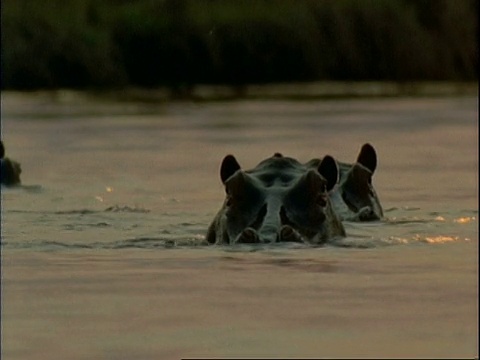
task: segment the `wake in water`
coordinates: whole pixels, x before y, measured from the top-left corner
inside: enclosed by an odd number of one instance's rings
[[[387,216],[381,221],[369,223],[345,223],[347,231],[348,237],[335,242],[336,246],[359,248],[371,248],[384,246],[410,244],[438,244],[457,241],[471,241],[475,232],[477,227],[478,211],[474,210],[466,210],[446,213],[432,212],[427,213],[420,208],[391,208],[385,211]],[[470,229],[471,237],[457,235],[460,233],[464,233]]]
[[[34,248],[39,250],[78,249],[171,249],[209,247],[205,237],[208,216],[202,221],[195,221],[197,215],[163,213],[159,214],[143,207],[124,205],[113,205],[102,210],[80,209],[49,211],[9,210],[9,216],[25,217],[42,228],[54,226],[61,231],[54,241],[51,237],[51,231],[43,240],[41,231],[34,241],[21,236],[2,236],[2,247],[16,249]],[[328,247],[357,248],[372,248],[413,244],[439,244],[460,241],[469,241],[476,235],[477,227],[478,211],[470,210],[459,211],[454,213],[426,212],[419,208],[404,209],[393,208],[386,210],[386,217],[382,220],[368,223],[344,222],[348,237],[335,239],[323,246],[316,246],[299,243],[245,244],[217,246],[212,247],[223,249],[228,252],[250,252],[281,249],[298,249]],[[471,236],[462,236],[458,234],[471,234]]]
[[[206,231],[211,214],[207,214],[200,218],[196,213],[157,212],[143,206],[124,204],[114,204],[101,209],[84,208],[55,210],[21,210],[9,209],[7,213],[3,211],[2,222],[6,218],[19,226],[14,232],[2,231],[2,247],[14,249],[33,249],[44,250],[69,249],[165,249],[209,247],[205,237]],[[356,248],[372,248],[396,245],[421,244],[438,244],[462,241],[469,241],[475,238],[477,231],[478,210],[454,210],[446,212],[428,211],[418,207],[392,207],[384,211],[385,215],[382,220],[369,222],[344,222],[347,237],[334,239],[323,246],[329,247]],[[251,244],[220,246],[214,246],[229,251],[247,252],[280,249],[299,249],[321,247],[299,243],[287,243]],[[6,189],[2,186],[2,191],[15,196],[22,192],[36,194],[49,192],[40,185],[21,185]],[[31,234],[35,234],[33,240]]]
[[[41,185],[17,185],[12,187],[8,186],[4,186],[2,183],[1,188],[1,192],[8,191],[24,191],[28,193],[40,193],[44,190],[43,189]]]
[[[103,210],[81,209],[64,210],[56,211],[17,210],[10,210],[10,212],[15,213],[35,213],[63,215],[73,215],[77,214],[82,215],[103,213],[107,212],[107,213],[111,212],[116,213],[149,213],[150,210],[142,207],[134,206],[130,206],[124,205],[122,206],[118,205],[114,205],[108,207]]]

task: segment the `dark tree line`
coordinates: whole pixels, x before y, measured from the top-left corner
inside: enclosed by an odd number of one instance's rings
[[[76,88],[111,88],[127,86],[185,88],[198,84],[228,84],[236,86],[253,83],[331,80],[451,80],[478,80],[478,0],[2,0],[2,60],[1,89],[29,89],[67,87]]]

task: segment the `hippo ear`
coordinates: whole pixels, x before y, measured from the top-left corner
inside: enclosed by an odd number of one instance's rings
[[[225,184],[226,180],[231,176],[238,170],[241,168],[237,161],[233,155],[227,155],[223,160],[221,165],[220,174],[221,179],[223,184]]]
[[[338,167],[336,162],[334,158],[328,155],[326,155],[320,163],[318,167],[318,171],[327,181],[327,191],[329,191],[334,187],[338,180]]]
[[[356,194],[360,197],[366,197],[370,192],[370,186],[371,182],[372,174],[369,169],[362,165],[357,163],[353,165],[348,173],[347,178],[343,186],[350,188]]]
[[[376,152],[372,145],[368,143],[367,143],[363,145],[357,158],[357,162],[361,164],[370,170],[373,174],[376,168],[377,164],[377,159]]]

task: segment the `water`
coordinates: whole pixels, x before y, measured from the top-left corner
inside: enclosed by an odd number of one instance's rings
[[[60,95],[2,93],[2,135],[8,156],[21,163],[23,187],[2,190],[2,354],[5,359],[104,359],[260,356],[277,357],[478,357],[478,275],[478,97],[396,98],[317,101],[239,101],[208,103],[118,103],[67,93]],[[209,247],[202,245],[207,227],[224,199],[219,172],[220,162],[226,154],[232,153],[245,169],[278,152],[303,161],[329,154],[342,161],[354,161],[363,142],[373,143],[379,159],[373,181],[385,211],[385,221],[369,223],[346,223],[347,238],[336,244],[316,249],[296,244]]]

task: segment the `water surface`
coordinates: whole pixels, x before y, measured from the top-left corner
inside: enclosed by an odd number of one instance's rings
[[[478,103],[476,97],[398,98],[302,101],[258,100],[199,103],[121,103],[76,96],[51,97],[43,94],[31,95],[2,93],[2,135],[8,155],[21,163],[23,187],[2,190],[2,354],[5,359],[178,358],[199,356],[394,357],[477,357],[478,171]],[[346,223],[347,239],[319,248],[288,244],[263,246],[204,247],[205,231],[225,196],[218,172],[224,155],[233,154],[244,168],[250,168],[276,152],[304,161],[329,154],[342,161],[354,161],[362,144],[369,141],[378,151],[378,167],[373,180],[385,211],[385,220],[371,223]]]

